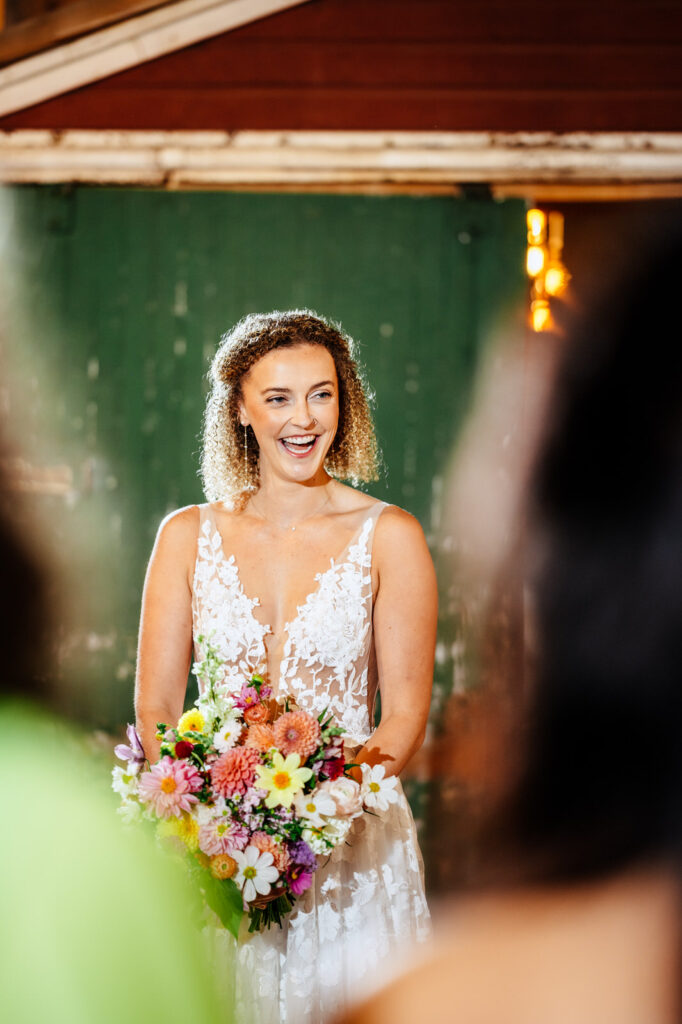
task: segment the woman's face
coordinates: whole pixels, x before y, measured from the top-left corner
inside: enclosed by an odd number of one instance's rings
[[[320,345],[303,344],[292,347],[274,349],[256,362],[242,381],[241,421],[243,425],[251,424],[260,448],[261,474],[272,469],[276,475],[300,482],[307,482],[323,473],[324,460],[337,430],[339,413],[338,382],[334,360],[328,350]]]

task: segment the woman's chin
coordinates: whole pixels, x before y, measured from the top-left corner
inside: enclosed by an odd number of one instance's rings
[[[291,459],[281,459],[277,461],[276,475],[301,484],[310,484],[327,475],[324,469],[324,459],[317,457],[313,460],[305,459],[297,460]]]

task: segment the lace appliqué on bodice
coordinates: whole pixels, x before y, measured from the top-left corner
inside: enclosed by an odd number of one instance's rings
[[[308,597],[295,620],[289,624],[280,670],[282,682],[296,697],[297,703],[318,713],[328,707],[338,721],[346,730],[347,738],[365,742],[371,732],[368,707],[368,641],[371,624],[371,555],[369,549],[369,538],[374,522],[369,518],[364,524],[357,543],[349,547],[346,558],[316,577],[318,587]]]
[[[355,539],[339,559],[315,577],[316,586],[297,610],[297,616],[284,627],[285,639],[279,668],[277,697],[292,696],[299,706],[316,713],[328,708],[346,732],[346,740],[363,744],[371,733],[370,712],[374,694],[370,689],[368,676],[372,639],[371,541],[378,516],[385,505],[381,504],[367,515]],[[237,691],[252,672],[262,670],[267,663],[265,639],[273,631],[256,619],[252,609],[261,602],[245,595],[234,556],[225,556],[221,536],[209,511],[205,519],[202,511],[193,593],[194,639],[199,652],[198,636],[209,636],[225,661],[228,683]]]

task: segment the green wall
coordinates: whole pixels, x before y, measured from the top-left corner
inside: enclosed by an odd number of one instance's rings
[[[137,617],[145,565],[160,518],[170,509],[203,499],[196,472],[207,366],[221,333],[248,311],[306,306],[337,319],[361,344],[361,356],[376,394],[376,421],[386,466],[385,478],[369,490],[416,513],[430,537],[437,519],[442,473],[469,399],[473,372],[484,340],[502,315],[524,303],[525,211],[522,202],[438,198],[168,192],[79,188],[17,187],[0,192],[0,254],[10,366],[15,370],[9,405],[21,419],[26,450],[37,464],[70,466],[74,484],[65,496],[37,496],[47,534],[76,587],[75,606],[61,628],[62,676],[92,721],[111,729],[130,718]],[[451,604],[444,602],[435,709],[451,687],[458,626]]]

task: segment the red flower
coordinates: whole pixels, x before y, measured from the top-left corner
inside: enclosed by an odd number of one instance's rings
[[[175,744],[174,750],[176,758],[182,759],[188,757],[194,748],[194,745],[191,741],[181,740]]]
[[[333,780],[339,778],[343,773],[345,763],[343,757],[326,760],[323,762],[322,771],[329,779]]]

